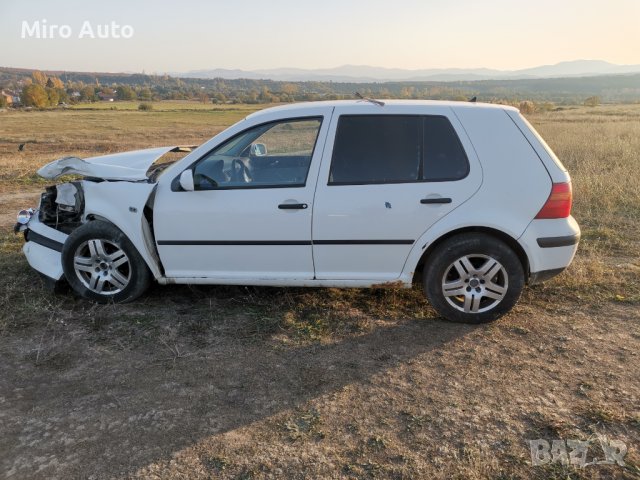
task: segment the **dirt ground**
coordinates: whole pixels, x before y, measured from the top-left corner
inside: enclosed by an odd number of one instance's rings
[[[212,287],[195,291],[177,288],[165,299],[165,288],[158,288],[143,302],[177,314],[171,318],[156,311],[145,320],[135,317],[140,305],[120,309],[118,317],[76,301],[72,318],[51,317],[47,323],[4,337],[0,347],[1,470],[7,478],[568,478],[634,478],[639,472],[638,310],[629,306],[591,311],[573,305],[551,311],[521,304],[512,315],[491,326],[452,325],[430,316],[417,320],[373,320],[367,328],[324,342],[296,342],[276,329],[261,332],[254,319],[219,315],[214,300],[220,296],[250,303],[253,293],[248,289]],[[532,466],[527,439],[594,439],[596,433],[624,441],[629,449],[625,466],[590,466],[580,470]],[[287,294],[279,289],[259,289],[263,300]],[[193,303],[212,302],[208,318]],[[603,456],[594,446],[589,458]]]
[[[637,232],[632,214],[616,227],[587,215],[587,204],[577,206],[584,235],[576,262],[565,274],[543,285],[527,288],[513,312],[493,324],[476,326],[447,323],[438,318],[423,298],[419,286],[410,291],[157,286],[133,304],[96,306],[66,294],[49,293],[20,253],[21,239],[10,232],[16,211],[35,204],[42,187],[6,177],[0,196],[0,479],[155,478],[161,479],[342,478],[577,479],[640,478],[640,309],[638,286]],[[533,466],[529,439],[591,441],[586,461],[603,460],[602,437],[626,444],[625,465],[566,466],[556,463]],[[0,166],[4,172],[13,172],[8,153]],[[13,150],[12,139],[0,139],[0,149]]]

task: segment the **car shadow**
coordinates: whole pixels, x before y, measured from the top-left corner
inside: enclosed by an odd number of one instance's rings
[[[176,453],[209,437],[241,427],[302,405],[312,399],[336,391],[349,384],[369,382],[373,376],[438,349],[479,327],[447,323],[433,318],[397,322],[389,326],[377,326],[367,333],[354,335],[328,343],[294,346],[264,338],[222,337],[201,348],[175,349],[168,342],[165,349],[154,343],[137,348],[114,351],[79,335],[70,337],[65,345],[69,358],[54,366],[25,361],[25,345],[13,344],[3,348],[4,361],[0,367],[0,396],[2,432],[0,465],[8,478],[90,477],[99,478],[131,474],[156,461],[170,458]]]

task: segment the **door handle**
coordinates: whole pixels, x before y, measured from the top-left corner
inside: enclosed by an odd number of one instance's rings
[[[435,198],[425,198],[420,200],[421,205],[422,204],[447,204],[452,203],[452,199],[447,197],[439,197]]]
[[[279,210],[280,209],[286,210],[301,209],[307,209],[308,205],[305,203],[285,203],[278,205]]]

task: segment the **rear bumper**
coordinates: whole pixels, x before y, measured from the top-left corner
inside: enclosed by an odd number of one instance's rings
[[[533,220],[518,241],[525,251],[528,257],[530,274],[529,283],[540,283],[560,273],[570,265],[576,253],[580,237],[580,228],[572,216],[562,219],[555,219]]]
[[[536,272],[531,273],[528,281],[529,285],[533,285],[537,284],[542,283],[558,275],[563,272],[566,268],[559,268],[555,269]]]
[[[43,275],[55,281],[61,280],[64,276],[62,265],[61,252],[67,235],[61,232],[39,222],[36,217],[32,217],[24,231],[25,243],[23,251],[30,266]]]

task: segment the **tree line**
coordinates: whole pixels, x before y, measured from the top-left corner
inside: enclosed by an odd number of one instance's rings
[[[356,91],[365,96],[380,98],[466,100],[474,96],[483,101],[517,104],[523,101],[532,101],[539,108],[548,108],[554,104],[574,104],[608,102],[640,102],[640,75],[627,75],[575,78],[436,82],[384,82],[362,83],[309,81],[293,82],[246,79],[211,79],[181,78],[164,75],[91,73],[77,72],[47,72],[0,68],[0,86],[20,92],[23,105],[43,108],[64,103],[94,102],[103,99],[151,101],[160,100],[193,100],[212,104],[243,103],[247,104],[327,100],[352,99]]]

